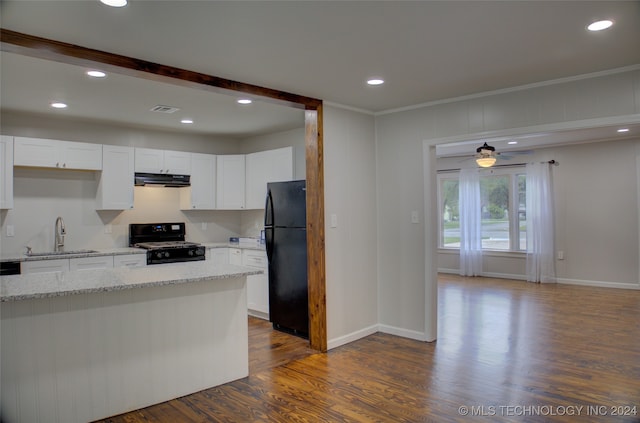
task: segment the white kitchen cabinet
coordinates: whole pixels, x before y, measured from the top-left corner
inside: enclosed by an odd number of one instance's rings
[[[229,248],[211,248],[207,250],[207,260],[211,260],[214,265],[230,264],[230,257]]]
[[[56,272],[69,271],[70,268],[69,259],[55,259],[52,260],[25,261],[21,263],[21,273],[24,274],[47,273],[52,272]]]
[[[279,148],[281,149],[270,150],[253,153],[246,155],[246,202],[245,207],[248,209],[264,209],[265,202],[267,183],[274,182],[289,181],[293,179],[293,147]]]
[[[182,175],[191,175],[191,153],[185,152],[174,151],[143,148],[135,148],[135,172],[146,173],[160,173]]]
[[[238,248],[230,248],[228,249],[229,255],[229,264],[236,265],[242,265],[242,250]]]
[[[268,268],[268,263],[265,251],[245,249],[242,252],[242,263],[244,266],[256,268],[263,270],[265,274],[247,276],[247,301],[248,313],[253,316],[265,319],[269,319],[269,297]]]
[[[132,209],[134,205],[134,148],[122,146],[103,145],[102,164],[102,170],[99,181],[97,193],[96,210],[121,210]]]
[[[13,137],[4,135],[0,137],[0,209],[13,209],[13,204]]]
[[[102,145],[98,144],[64,141],[47,139],[20,137],[14,137],[14,166],[21,166],[44,167],[53,168],[68,169],[91,170],[101,170],[102,166]]]
[[[113,268],[123,267],[134,268],[143,267],[147,265],[146,258],[146,254],[129,254],[125,255],[113,255]]]
[[[245,209],[245,155],[221,155],[217,156],[216,189],[216,209]]]
[[[216,155],[196,153],[192,153],[191,162],[191,184],[190,188],[180,190],[181,210],[212,210],[216,208],[216,177],[217,159]]]
[[[89,257],[73,258],[69,259],[69,270],[72,271],[85,270],[106,269],[114,267],[114,257],[109,255],[110,256],[95,256]]]

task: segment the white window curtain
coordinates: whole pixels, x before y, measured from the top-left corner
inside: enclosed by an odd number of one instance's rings
[[[554,248],[554,213],[552,188],[551,167],[546,161],[526,164],[526,189],[527,251],[526,263],[527,281],[531,282],[550,283],[556,282]]]
[[[481,202],[479,169],[462,169],[460,173],[459,184],[459,207],[460,229],[460,275],[465,276],[478,276],[482,274],[482,250],[481,227]]]

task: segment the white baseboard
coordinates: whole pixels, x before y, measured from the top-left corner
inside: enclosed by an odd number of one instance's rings
[[[526,281],[526,275],[514,274],[497,273],[493,272],[483,272],[482,276],[487,277],[505,279],[521,280]]]
[[[398,336],[411,339],[422,341],[428,341],[425,333],[417,331],[385,325],[380,324],[378,327],[380,332],[384,333]]]
[[[510,274],[491,272],[483,272],[481,276],[484,277],[498,278],[503,279],[526,280],[526,275],[514,274]],[[459,269],[455,269],[439,268],[438,273],[448,274],[452,274],[459,275]]]
[[[558,278],[557,282],[561,284],[576,285],[596,287],[600,287],[621,289],[625,289],[640,290],[640,284],[628,283],[599,281],[585,280]]]
[[[248,310],[248,315],[254,317],[269,321],[269,314],[257,310],[249,309]]]
[[[327,345],[328,350],[341,346],[373,334],[379,331],[379,325],[374,325],[367,327],[340,337],[328,340]]]
[[[557,283],[562,284],[586,286],[611,288],[622,289],[640,290],[640,283],[636,284],[632,283],[612,282],[602,281],[584,280],[564,278],[557,278]],[[487,277],[518,280],[526,281],[526,275],[510,274],[486,272],[481,275]],[[439,268],[437,272],[447,274],[459,274],[459,269],[451,269]]]

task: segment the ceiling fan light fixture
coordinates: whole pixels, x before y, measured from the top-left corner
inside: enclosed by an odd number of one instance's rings
[[[496,158],[492,156],[482,156],[484,157],[480,157],[476,158],[476,162],[480,167],[487,168],[493,166],[496,162]]]

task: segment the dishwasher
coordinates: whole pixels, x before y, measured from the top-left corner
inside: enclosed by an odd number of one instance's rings
[[[20,261],[8,261],[4,262],[0,262],[0,276],[11,275],[17,275],[21,274],[21,266]]]

